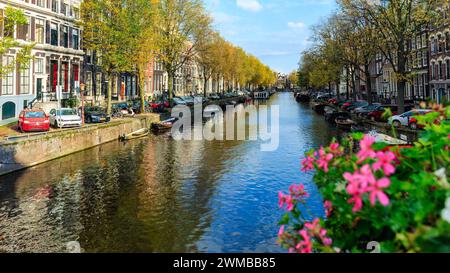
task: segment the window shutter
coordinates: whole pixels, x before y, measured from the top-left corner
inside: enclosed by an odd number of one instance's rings
[[[68,47],[71,48],[73,47],[73,43],[72,41],[73,37],[72,33],[73,35],[72,31],[73,33],[73,29],[74,28],[70,27],[68,29]]]
[[[61,23],[59,32],[60,36],[59,34],[60,40],[59,38],[60,42],[59,40],[59,46],[64,46],[64,37],[63,26]]]
[[[46,44],[51,44],[51,28],[50,21],[47,20],[46,23],[45,31],[46,37]]]
[[[31,36],[31,41],[35,41],[36,37],[35,36],[35,17],[31,17],[30,21],[31,29],[31,33],[30,38]]]

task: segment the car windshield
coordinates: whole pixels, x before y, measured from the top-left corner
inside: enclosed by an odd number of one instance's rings
[[[59,110],[55,111],[57,112],[57,115],[67,116],[68,115],[77,115],[76,111],[72,109],[61,109],[63,110]]]
[[[43,118],[45,117],[45,113],[43,112],[26,112],[25,115],[26,118]]]

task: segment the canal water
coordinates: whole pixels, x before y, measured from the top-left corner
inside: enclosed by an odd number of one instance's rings
[[[336,135],[336,131],[306,105],[296,103],[291,93],[280,93],[274,95],[266,104],[280,106],[280,144],[278,150],[271,152],[261,152],[260,141],[176,141],[166,136],[161,136],[133,141],[125,144],[117,142],[107,144],[0,178],[0,252],[55,252],[78,251],[78,245],[86,252],[282,252],[276,241],[278,228],[277,223],[282,213],[278,208],[278,191],[285,190],[293,183],[303,183],[310,195],[307,206],[315,215],[323,215],[322,200],[312,180],[311,174],[300,173],[300,159],[305,151],[326,144]]]

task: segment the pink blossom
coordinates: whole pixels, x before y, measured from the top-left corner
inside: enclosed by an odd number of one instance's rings
[[[286,205],[286,210],[291,211],[293,210],[294,206],[293,199],[291,195],[285,195],[281,192],[280,191],[278,195],[279,197],[279,207],[282,208],[283,208],[284,205]]]
[[[383,191],[383,189],[389,187],[390,185],[390,180],[387,178],[383,178],[375,182],[375,184],[370,187],[369,186],[370,196],[370,201],[373,207],[376,203],[376,199],[378,199],[380,203],[384,206],[388,206],[390,202],[388,197]]]
[[[326,200],[324,203],[324,207],[326,212],[326,216],[329,217],[331,216],[331,211],[332,213],[333,207],[331,201]]]
[[[286,226],[282,225],[279,230],[278,235],[279,238],[281,238],[284,233],[285,229],[285,227]]]
[[[386,176],[390,176],[391,175],[395,172],[395,168],[393,164],[392,164],[396,159],[396,155],[392,152],[389,151],[385,153],[383,152],[377,152],[376,154],[378,161],[373,164],[373,168],[375,171],[379,170],[383,170],[383,171]]]
[[[309,170],[314,170],[314,165],[315,159],[313,157],[309,156],[306,157],[306,158],[302,160],[302,167],[301,171],[304,172],[311,171]]]
[[[376,203],[376,199],[378,199],[382,205],[387,206],[389,203],[389,199],[382,189],[389,187],[391,181],[387,178],[383,178],[378,181],[371,170],[370,165],[366,164],[353,174],[349,173],[345,173],[344,177],[348,182],[346,189],[348,194],[352,196],[348,201],[350,203],[354,203],[353,212],[357,212],[361,210],[363,206],[363,198],[364,194],[369,193],[370,202],[373,207]]]
[[[327,154],[323,148],[322,146],[319,151],[319,158],[317,161],[317,162],[319,169],[323,169],[325,173],[328,173],[329,169],[328,167],[328,163],[333,159],[334,155],[330,153]]]
[[[300,253],[311,253],[312,251],[312,244],[311,239],[307,231],[305,230],[301,230],[299,233],[302,237],[303,240],[299,242],[296,246],[296,250]]]
[[[304,185],[301,184],[297,185],[294,184],[290,186],[289,191],[292,196],[298,199],[301,197],[307,197],[308,195],[304,188]]]
[[[375,151],[372,148],[373,143],[375,142],[375,138],[367,135],[365,135],[363,139],[360,142],[360,150],[357,154],[358,160],[359,158],[358,163],[360,163],[367,159],[368,158],[374,158],[376,155]]]

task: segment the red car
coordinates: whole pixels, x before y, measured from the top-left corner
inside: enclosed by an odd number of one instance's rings
[[[50,125],[49,116],[41,109],[26,109],[20,112],[18,123],[18,127],[21,132],[42,131],[49,131],[50,127]]]
[[[387,120],[386,118],[383,118],[383,115],[386,109],[390,108],[393,116],[398,114],[398,106],[394,105],[384,105],[380,106],[373,111],[367,114],[367,118],[373,121],[384,122],[388,121]],[[405,105],[405,111],[410,111],[413,107],[409,105]]]

